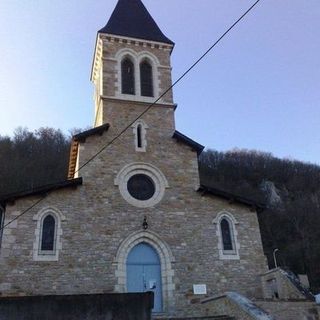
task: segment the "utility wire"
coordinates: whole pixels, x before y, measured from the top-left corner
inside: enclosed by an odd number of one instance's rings
[[[240,18],[235,21],[218,39],[204,54],[200,56],[200,58],[193,63],[182,75],[151,104],[138,116],[133,120],[112,139],[96,153],[90,158],[73,173],[78,173],[78,172],[92,161],[99,155],[107,148],[111,145],[128,129],[138,120],[145,114],[163,97],[175,86],[190,72],[207,56],[210,52],[229,32],[249,13],[261,0],[257,0],[251,7],[240,16]],[[29,207],[16,217],[0,228],[0,232],[6,227],[29,211],[38,204],[42,201],[48,196],[49,192],[43,197],[39,200]]]
[[[77,173],[100,154],[116,140],[129,128],[138,120],[145,114],[163,97],[177,84],[193,69],[197,66],[204,57],[209,54],[209,52],[228,34],[246,15],[262,0],[257,0],[240,18],[229,27],[211,47],[195,62],[166,90],[151,104],[138,116],[133,120],[123,129],[110,141],[104,146],[95,154],[90,158],[81,166],[74,172]]]

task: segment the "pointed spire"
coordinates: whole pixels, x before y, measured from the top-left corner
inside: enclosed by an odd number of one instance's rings
[[[98,31],[101,33],[105,33],[122,36],[141,39],[171,44],[175,44],[164,35],[154,20],[141,1],[142,0],[119,0],[106,26]]]

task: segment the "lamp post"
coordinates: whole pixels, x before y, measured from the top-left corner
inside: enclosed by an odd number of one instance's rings
[[[277,248],[273,250],[273,256],[275,267],[276,269],[278,267],[277,262],[276,256],[276,252],[280,250]]]

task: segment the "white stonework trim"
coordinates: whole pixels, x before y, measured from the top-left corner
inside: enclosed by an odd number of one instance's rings
[[[99,35],[103,40],[107,40],[109,38],[114,41],[114,39],[120,39],[134,42],[137,45],[143,45],[147,46],[147,44],[152,44],[156,46],[157,44],[159,47],[159,49],[168,48],[172,49],[175,46],[172,44],[162,42],[158,42],[150,40],[147,40],[136,38],[127,37],[123,36],[119,36],[111,34],[99,34]]]
[[[129,203],[134,206],[142,208],[150,207],[154,206],[159,202],[160,202],[164,195],[165,189],[169,187],[167,180],[163,173],[156,167],[150,164],[141,162],[132,163],[125,166],[119,171],[114,181],[115,185],[119,186],[119,190],[123,198]],[[152,198],[144,201],[138,200],[132,197],[128,191],[127,186],[127,182],[132,176],[137,174],[144,174],[150,177],[154,183],[155,188],[155,192]]]
[[[149,103],[150,102],[154,103],[154,98],[149,99],[149,97],[141,97],[147,99],[141,99],[139,100],[134,98],[136,97],[132,95],[130,101],[131,102],[135,101],[138,104],[142,104],[145,102]],[[157,105],[161,105],[161,107],[165,107],[177,109],[177,104],[164,102],[158,102],[154,104]],[[113,96],[101,96],[102,99],[106,100],[119,101],[119,99],[122,99],[125,103],[125,101],[129,101],[129,99],[128,97],[125,99],[120,98],[116,98]],[[128,95],[122,95],[124,96],[130,96]]]
[[[146,136],[146,130],[148,127],[146,123],[141,119],[140,119],[136,121],[132,127],[133,129],[134,138],[135,150],[138,152],[146,152],[147,143]],[[141,130],[141,147],[138,146],[138,126],[140,126]]]
[[[174,272],[172,265],[176,262],[169,247],[156,233],[149,231],[136,231],[126,238],[119,246],[114,262],[116,269],[115,273],[117,281],[115,288],[115,292],[123,293],[127,292],[127,272],[126,270],[127,258],[131,250],[137,245],[141,243],[146,243],[152,246],[158,254],[160,259],[163,301],[163,312],[170,312],[174,306],[174,295],[175,285],[173,280]]]
[[[160,89],[160,84],[158,68],[160,67],[160,63],[156,56],[147,51],[137,52],[129,48],[123,48],[116,53],[115,58],[117,62],[116,73],[117,71],[116,84],[115,82],[116,91],[115,93],[116,97],[124,100],[135,101],[140,101],[144,102],[153,103],[159,95]],[[135,88],[135,93],[134,95],[122,93],[122,83],[121,62],[126,56],[133,62],[134,66]],[[143,60],[147,60],[151,64],[152,68],[153,82],[153,90],[154,96],[152,97],[141,96],[140,68],[140,64]]]
[[[96,42],[96,43],[94,55],[94,60],[92,65],[91,76],[90,78],[93,83],[96,79],[98,69],[98,65],[101,59],[102,55],[102,53],[103,41],[97,35]]]
[[[240,244],[238,241],[238,233],[236,229],[236,224],[238,224],[237,220],[234,217],[230,212],[226,211],[222,211],[217,214],[217,215],[213,222],[216,226],[216,234],[218,238],[218,245],[219,259],[224,260],[239,260],[240,258],[239,252],[240,248]],[[234,250],[224,250],[223,247],[223,243],[221,229],[221,223],[222,219],[226,219],[229,223],[233,246]]]
[[[58,261],[59,256],[59,252],[62,248],[61,236],[62,234],[61,221],[64,221],[66,219],[64,215],[57,208],[53,207],[45,207],[40,210],[37,214],[33,216],[33,220],[37,221],[37,224],[35,232],[35,239],[33,245],[33,261]],[[43,222],[44,218],[48,216],[48,215],[52,215],[55,220],[55,235],[54,250],[49,252],[40,250],[41,237]]]

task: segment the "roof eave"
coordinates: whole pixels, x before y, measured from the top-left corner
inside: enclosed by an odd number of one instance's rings
[[[205,147],[204,146],[200,144],[183,134],[176,130],[173,135],[172,138],[176,139],[176,140],[184,143],[192,148],[192,150],[196,151],[198,155],[200,155]]]
[[[214,195],[225,199],[229,201],[241,203],[241,204],[254,208],[258,211],[262,211],[266,208],[266,204],[257,202],[257,201],[250,199],[222,190],[216,188],[208,187],[204,185],[200,185],[199,189],[197,191]]]
[[[73,140],[79,142],[84,142],[87,137],[94,135],[101,135],[106,131],[108,131],[110,124],[107,123],[102,125],[82,132],[73,136]]]
[[[75,187],[82,184],[83,181],[81,177],[74,179],[70,180],[66,180],[51,184],[37,187],[32,189],[14,193],[7,194],[0,197],[0,202],[2,205],[7,203],[9,202],[13,202],[16,200],[20,198],[31,196],[46,194],[51,191],[57,190],[59,189],[71,187]]]

